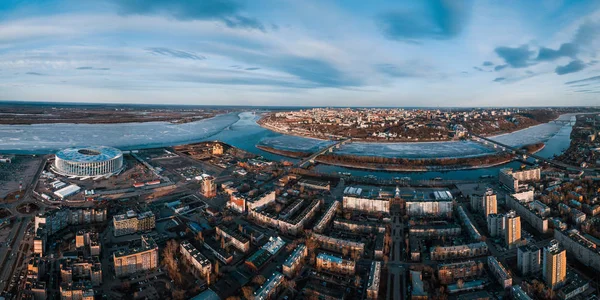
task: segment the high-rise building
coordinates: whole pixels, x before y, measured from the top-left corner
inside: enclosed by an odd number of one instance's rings
[[[540,250],[537,246],[533,245],[525,245],[519,247],[517,253],[517,262],[518,268],[522,275],[536,274],[540,271],[541,261],[541,255]]]
[[[134,233],[139,231],[140,232],[151,230],[155,227],[155,216],[152,211],[148,211],[141,213],[137,213],[131,210],[124,214],[113,216],[114,236],[120,236]]]
[[[217,193],[217,190],[214,177],[209,175],[203,175],[203,179],[201,183],[201,191],[200,191],[203,196],[208,198],[215,197]]]
[[[483,196],[482,198],[483,212],[486,219],[488,215],[497,213],[497,200],[496,195],[492,190],[488,190]]]
[[[504,235],[505,231],[505,215],[503,214],[491,214],[487,216],[487,219],[488,231],[491,237],[499,237]]]
[[[137,272],[150,270],[158,267],[158,247],[155,241],[150,237],[146,235],[142,235],[141,240],[141,246],[130,248],[126,251],[113,252],[113,261],[116,275],[120,277],[121,276],[132,274]]]
[[[556,240],[552,240],[549,245],[545,246],[543,252],[543,276],[546,283],[550,288],[554,289],[560,286],[565,282],[566,276],[566,250],[560,246],[560,243]]]
[[[505,221],[505,227],[506,225],[505,233],[505,237],[506,245],[510,248],[514,248],[521,239],[521,223],[520,216],[517,215],[515,211],[511,211],[506,214]]]

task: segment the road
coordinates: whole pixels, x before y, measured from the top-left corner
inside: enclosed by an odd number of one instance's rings
[[[304,168],[313,163],[314,159],[319,156],[327,152],[340,145],[347,144],[345,143],[352,142],[350,138],[346,139],[345,139],[337,141],[333,144],[325,148],[318,151],[318,152],[314,153],[308,157],[305,158],[298,162],[297,164],[300,168]]]
[[[8,285],[10,281],[15,265],[18,261],[20,255],[19,250],[23,241],[24,236],[32,217],[24,217],[23,219],[19,218],[14,224],[13,230],[11,232],[9,236],[11,247],[2,247],[2,251],[0,253],[0,257],[2,262],[2,267],[0,271],[0,291],[4,291]]]
[[[406,271],[402,262],[403,261],[404,247],[404,224],[400,214],[396,212],[393,216],[392,231],[392,246],[390,258],[388,262],[388,272],[387,295],[386,299],[391,299],[395,300],[406,299],[407,290],[406,287]]]

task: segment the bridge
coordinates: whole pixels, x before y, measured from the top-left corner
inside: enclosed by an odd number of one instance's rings
[[[493,144],[495,148],[499,147],[504,151],[508,150],[512,151],[512,153],[521,155],[525,158],[530,157],[539,160],[566,170],[577,171],[595,171],[592,169],[588,169],[563,163],[563,162],[558,161],[542,157],[538,155],[529,153],[525,150],[520,148],[507,145],[493,140],[470,132],[467,134],[472,137],[475,141],[479,142],[483,141],[484,145],[489,143]]]
[[[333,152],[334,147],[335,148],[339,148],[340,146],[351,142],[352,140],[351,138],[347,138],[345,139],[339,140],[333,144],[310,155],[310,156],[303,159],[296,164],[301,168],[304,168],[310,165],[315,163],[315,159],[319,156],[326,153],[327,152]]]
[[[565,125],[569,125],[574,126],[576,121],[568,120],[560,120],[556,119],[558,120],[553,120],[548,122],[548,123],[552,123]]]

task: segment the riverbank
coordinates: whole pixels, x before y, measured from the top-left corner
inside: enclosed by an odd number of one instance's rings
[[[346,136],[332,135],[327,134],[327,137],[322,137],[307,133],[303,133],[295,131],[283,130],[276,126],[270,124],[265,121],[269,114],[263,114],[260,119],[256,121],[256,124],[265,129],[278,133],[291,136],[314,139],[324,141],[329,141],[333,139],[346,139]],[[449,138],[433,140],[434,139],[420,140],[397,140],[399,139],[394,140],[373,138],[362,138],[352,137],[353,142],[366,143],[379,143],[383,144],[406,143],[425,143],[448,142],[458,142],[464,139],[461,138]],[[547,124],[552,121],[559,120],[564,115],[568,115],[572,113],[559,114],[556,118],[550,119],[546,119],[543,121],[535,121],[535,123],[522,127],[518,127],[511,130],[489,132],[485,133],[478,133],[482,136],[489,138],[499,137]]]
[[[257,148],[266,152],[292,158],[304,158],[310,156],[311,153],[307,152],[299,151],[284,150],[278,149],[272,147],[261,145],[256,145],[256,149]]]
[[[513,154],[504,152],[491,155],[487,155],[471,157],[455,158],[417,159],[393,158],[370,156],[364,156],[332,154],[323,154],[315,159],[316,162],[328,165],[343,167],[354,169],[399,172],[439,172],[465,170],[473,170],[493,167],[505,164],[515,160],[517,156]],[[298,151],[281,150],[266,146],[256,145],[257,148],[267,152],[279,155],[298,159],[308,157],[311,153]],[[545,147],[544,143],[539,143],[521,147],[531,154],[541,151]]]

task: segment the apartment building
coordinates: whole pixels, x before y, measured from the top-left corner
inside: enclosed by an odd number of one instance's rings
[[[487,255],[488,251],[487,243],[483,242],[474,243],[462,245],[441,247],[435,247],[431,250],[430,254],[431,260],[444,260],[448,259],[469,258],[480,256]]]
[[[567,268],[566,259],[566,250],[562,248],[558,240],[552,240],[543,250],[543,276],[544,280],[548,286],[554,290],[555,289],[565,284]]]
[[[468,261],[458,262],[454,263],[442,264],[438,265],[438,278],[441,284],[447,285],[455,282],[461,279],[466,280],[470,278],[475,278],[481,275],[483,271],[483,265],[478,265],[473,259]]]
[[[113,225],[114,229],[113,232],[114,236],[119,236],[141,232],[151,230],[155,228],[155,216],[151,211],[147,211],[140,213],[138,213],[133,210],[129,210],[126,214],[116,215],[113,218]]]
[[[477,228],[475,226],[462,206],[459,206],[457,210],[460,219],[464,227],[467,228],[467,231],[472,240],[479,241],[483,239]]]
[[[517,265],[519,270],[522,275],[527,275],[536,274],[540,271],[541,261],[541,254],[540,250],[537,246],[533,245],[525,245],[518,247],[517,253]]]
[[[320,244],[322,248],[327,250],[332,251],[339,253],[342,253],[347,250],[349,254],[354,252],[361,256],[364,254],[365,247],[364,243],[346,240],[340,238],[336,238],[324,235],[313,233],[312,238],[316,239]]]
[[[337,201],[335,201],[329,205],[325,212],[313,228],[313,231],[318,233],[322,233],[322,232],[328,225],[335,215],[337,211],[340,206],[340,202],[336,200]]]
[[[512,276],[508,272],[504,266],[493,256],[488,256],[488,265],[490,269],[500,284],[502,286],[506,289],[511,287],[512,285]]]
[[[236,230],[222,225],[216,226],[216,232],[217,236],[224,238],[227,242],[232,244],[235,248],[244,253],[248,252],[250,248],[250,240],[246,237],[240,232]]]
[[[367,299],[371,300],[375,300],[379,298],[380,279],[381,275],[382,263],[378,261],[373,261],[371,264],[369,275],[367,283]]]
[[[281,284],[284,280],[284,276],[278,272],[274,272],[256,292],[254,292],[254,300],[264,300],[268,299],[273,295],[277,293],[277,289]]]
[[[505,227],[506,225],[505,234],[505,240],[506,244],[509,248],[513,248],[517,246],[521,239],[521,221],[520,216],[517,215],[515,211],[511,211],[506,214],[505,219]]]
[[[321,271],[323,270],[344,275],[355,275],[356,262],[352,260],[348,260],[332,254],[322,252],[317,255],[316,264],[317,270]]]
[[[289,277],[289,278],[293,278],[296,273],[301,266],[303,259],[308,255],[307,247],[303,244],[301,244],[296,247],[292,253],[288,256],[283,264],[282,269],[283,274]]]
[[[500,183],[504,185],[514,192],[518,192],[527,188],[527,184],[522,183],[524,182],[535,181],[539,181],[541,177],[541,168],[537,167],[533,168],[526,168],[521,170],[515,171],[510,168],[501,169],[499,173],[499,179]]]
[[[119,277],[132,274],[137,272],[150,270],[158,267],[159,262],[158,257],[158,247],[154,240],[149,236],[143,234],[140,240],[141,245],[137,247],[132,247],[124,251],[118,251],[113,253],[113,262],[115,270],[115,274]]]
[[[206,280],[209,285],[210,283],[210,277],[212,269],[212,266],[209,260],[197,249],[187,241],[183,241],[180,245],[180,251],[184,258],[188,260],[196,271],[199,273],[202,278]]]

